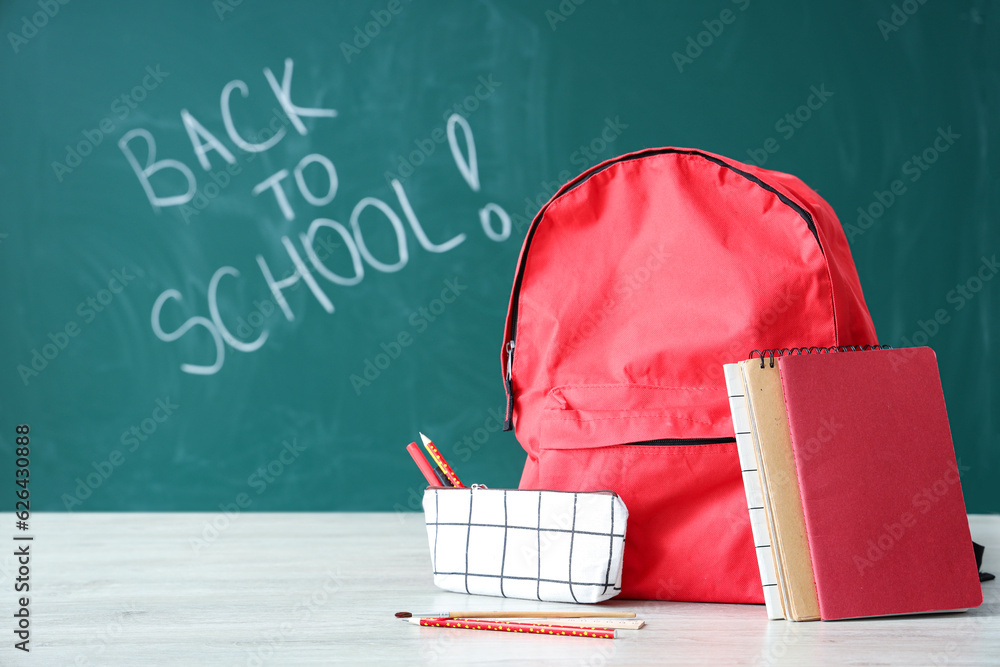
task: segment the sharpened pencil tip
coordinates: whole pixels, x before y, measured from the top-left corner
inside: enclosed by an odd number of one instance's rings
[[[432,441],[427,436],[422,433],[419,433],[420,436],[424,445],[429,445]]]
[[[395,617],[400,618],[408,618],[412,616],[411,612],[407,612],[403,611],[405,612],[399,612],[395,613]]]

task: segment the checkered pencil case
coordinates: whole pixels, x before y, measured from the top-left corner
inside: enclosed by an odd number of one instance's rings
[[[596,603],[613,597],[620,592],[625,534],[628,512],[620,497],[612,492],[574,492],[474,488],[430,487],[425,490],[423,501],[435,585],[445,590],[464,593],[559,602]]]

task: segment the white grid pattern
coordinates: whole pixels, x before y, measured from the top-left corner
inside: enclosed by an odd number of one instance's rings
[[[627,509],[619,497],[612,493],[453,488],[430,488],[425,491],[423,502],[435,584],[448,591],[546,601],[592,603],[608,599],[620,592]]]

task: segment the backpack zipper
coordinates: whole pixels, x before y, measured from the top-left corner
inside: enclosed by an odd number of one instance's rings
[[[506,344],[507,360],[505,379],[506,409],[503,431],[512,431],[513,403],[512,370],[520,290],[530,245],[541,218],[550,205],[559,198],[581,185],[595,175],[618,163],[664,154],[696,155],[732,171],[757,184],[798,213],[806,223],[817,243],[821,252],[825,255],[814,221],[808,211],[772,186],[757,177],[734,166],[717,157],[695,150],[669,149],[651,149],[612,159],[593,167],[562,186],[534,217],[527,233],[516,274],[513,289],[513,296],[510,308],[510,325]]]
[[[713,437],[711,438],[666,438],[626,443],[622,443],[618,446],[623,446],[627,445],[634,446],[679,446],[736,443],[735,437]]]
[[[507,360],[506,373],[504,378],[504,382],[506,399],[505,418],[503,426],[503,431],[510,431],[512,427],[513,398],[512,379],[512,375],[513,353],[515,345],[513,338],[506,343]]]

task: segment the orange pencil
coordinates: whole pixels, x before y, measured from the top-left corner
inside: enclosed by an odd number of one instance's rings
[[[459,620],[444,618],[418,618],[414,617],[403,620],[423,626],[480,630],[488,630],[564,636],[604,638],[617,638],[617,630],[608,628],[595,628],[553,625],[535,625],[511,622],[499,622],[480,620]]]
[[[445,460],[431,440],[425,434],[420,433],[424,446],[432,460],[439,466],[454,487],[465,488],[455,473]]]

